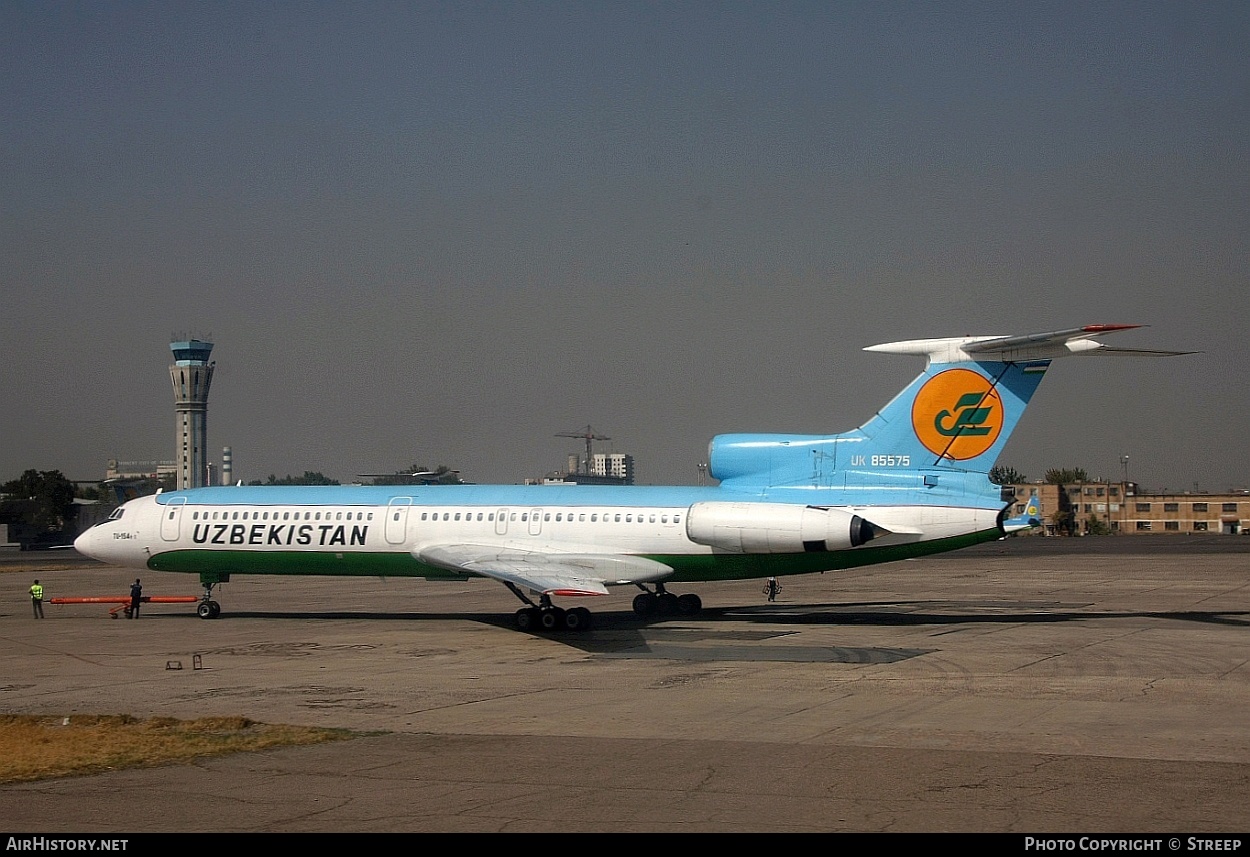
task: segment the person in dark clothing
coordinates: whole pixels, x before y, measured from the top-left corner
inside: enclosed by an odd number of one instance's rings
[[[142,587],[139,579],[136,579],[130,590],[131,603],[130,604],[130,618],[138,618],[142,594]]]

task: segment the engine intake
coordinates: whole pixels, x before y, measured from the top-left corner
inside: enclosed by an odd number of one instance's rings
[[[834,508],[751,502],[700,502],[692,505],[687,513],[686,530],[691,541],[730,553],[770,554],[841,550],[858,547],[887,532],[858,515]]]

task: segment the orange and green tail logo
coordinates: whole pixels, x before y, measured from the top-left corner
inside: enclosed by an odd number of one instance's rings
[[[912,423],[916,436],[929,451],[940,457],[957,460],[965,460],[977,457],[990,449],[998,438],[1004,423],[1004,411],[1000,397],[985,377],[969,369],[950,369],[936,375],[927,381],[918,392],[912,406]]]

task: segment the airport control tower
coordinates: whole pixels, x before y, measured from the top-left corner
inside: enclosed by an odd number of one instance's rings
[[[214,366],[209,360],[214,343],[195,339],[171,342],[170,347],[174,357],[174,364],[169,368],[176,401],[176,433],[177,489],[201,487],[207,483],[207,402]]]

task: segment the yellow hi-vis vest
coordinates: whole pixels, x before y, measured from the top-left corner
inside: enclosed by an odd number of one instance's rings
[[[43,601],[43,593],[44,589],[42,585],[34,584],[30,589],[32,600]]]

